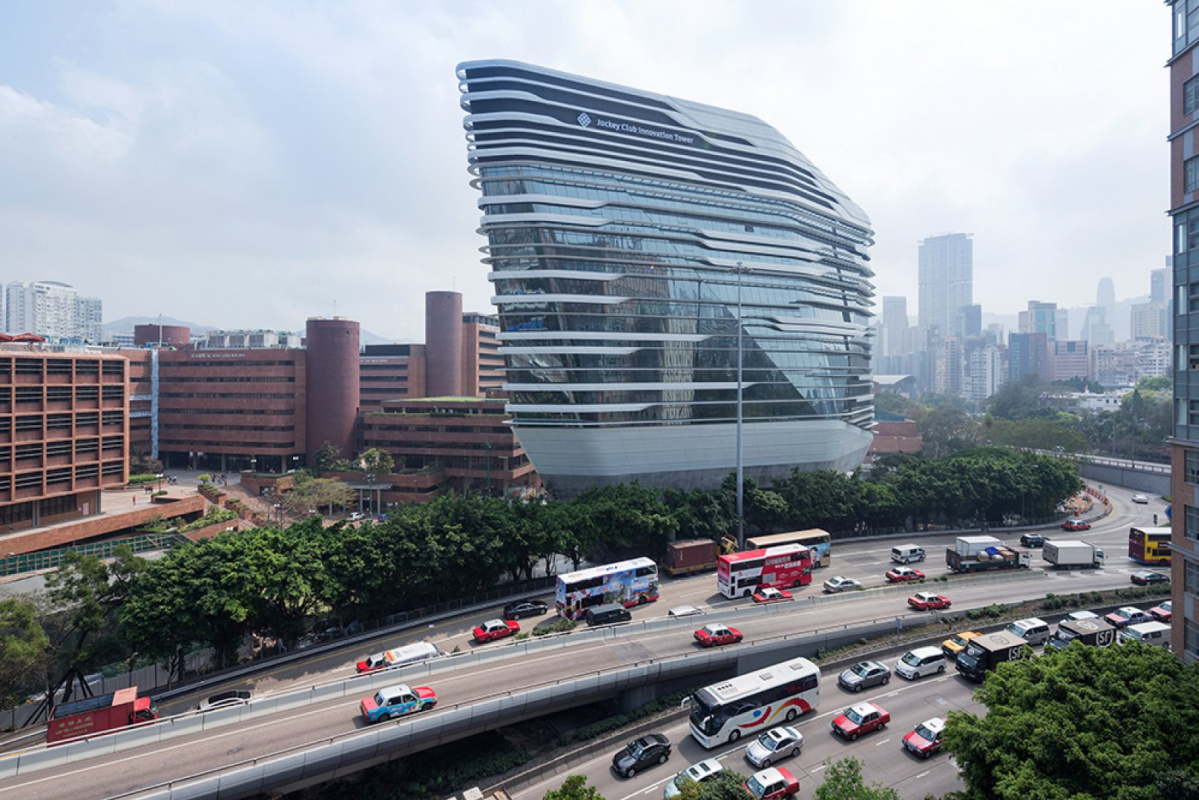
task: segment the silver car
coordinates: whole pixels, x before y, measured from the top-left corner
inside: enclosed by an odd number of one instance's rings
[[[773,763],[788,757],[794,757],[800,754],[803,744],[803,736],[794,727],[782,726],[764,732],[746,747],[745,758],[758,769],[765,769]]]
[[[706,759],[688,767],[667,783],[664,788],[664,796],[666,800],[679,796],[688,781],[698,784],[711,778],[721,772],[724,768],[717,759]]]
[[[886,685],[892,676],[890,668],[878,662],[872,661],[864,661],[856,664],[840,673],[838,680],[839,684],[850,691],[857,692],[875,685]]]
[[[858,581],[854,579],[842,576],[836,576],[826,580],[823,584],[823,591],[826,593],[839,593],[848,590],[861,588],[862,584]]]

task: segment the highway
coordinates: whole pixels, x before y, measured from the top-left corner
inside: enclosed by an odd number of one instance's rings
[[[0,782],[0,798],[110,797],[296,747],[351,734],[364,727],[356,705],[365,692],[169,741]],[[634,619],[665,616],[670,606],[688,602],[712,610],[706,621],[723,621],[741,628],[747,641],[737,647],[752,647],[754,642],[820,629],[890,619],[907,612],[905,600],[912,586],[881,592],[853,593],[815,604],[806,597],[818,593],[820,580],[841,573],[878,587],[893,541],[835,544],[831,566],[818,571],[814,581],[784,613],[756,608],[745,601],[726,601],[715,593],[715,578],[710,573],[681,581],[663,581],[663,599],[655,605],[635,611]],[[649,659],[663,659],[696,651],[690,631],[697,626],[684,619],[671,635],[638,632],[635,624],[619,637],[520,657],[520,644],[492,643],[483,648],[507,648],[513,657],[487,663],[479,668],[437,675],[430,683],[438,693],[440,710],[473,703],[485,697],[580,675],[580,663],[589,671],[616,669]],[[1137,566],[1125,558],[1128,525],[1151,523],[1152,513],[1164,510],[1160,501],[1143,507],[1129,503],[1126,494],[1116,499],[1115,512],[1085,536],[1108,551],[1107,568],[1101,571],[1045,572],[1038,554],[1029,572],[927,583],[921,588],[946,594],[958,609],[1093,589],[1126,586]],[[280,668],[256,685],[257,692],[293,689],[353,675],[353,663],[372,649],[360,646],[354,650]],[[872,747],[884,737],[902,737],[902,725],[916,724],[920,703],[938,706],[938,698],[919,701],[900,717],[898,712],[926,686],[943,686],[944,702],[969,707],[968,687],[953,688],[956,678],[913,685],[891,683],[897,699],[895,715],[903,722],[856,744],[860,748]],[[379,645],[393,646],[420,638],[430,638],[446,651],[469,648],[469,628],[488,615],[441,624],[421,636],[391,637]],[[942,549],[953,536],[921,537],[930,559],[920,566],[932,577],[945,573]],[[681,769],[692,754],[683,749],[664,770]],[[799,757],[803,765],[823,751],[819,745]],[[825,695],[835,697],[839,690],[826,681]],[[1012,541],[1019,535],[990,531]],[[895,758],[892,769],[900,770],[904,762]],[[814,727],[811,719],[804,723],[805,732]],[[822,705],[820,715],[836,709]],[[669,776],[650,774],[655,781]]]
[[[820,703],[816,712],[794,725],[805,736],[801,755],[775,764],[792,772],[800,781],[799,799],[811,798],[828,764],[852,755],[863,761],[866,781],[895,788],[905,800],[920,800],[930,793],[938,796],[965,788],[951,759],[944,752],[923,760],[905,751],[901,738],[918,723],[933,717],[944,717],[951,710],[985,711],[971,696],[976,685],[957,675],[950,661],[945,674],[910,682],[895,676],[889,685],[852,694],[836,685],[836,674],[826,673],[822,682]],[[665,765],[652,767],[628,780],[618,776],[610,769],[612,755],[618,748],[610,748],[563,774],[547,777],[519,791],[509,792],[513,800],[540,800],[548,789],[559,787],[567,774],[584,774],[607,800],[662,797],[664,785],[686,766],[706,758],[716,758],[727,768],[747,776],[756,770],[744,757],[747,742],[704,750],[690,737],[685,719],[658,729],[674,743],[673,755]],[[831,733],[830,722],[851,703],[872,701],[890,712],[892,721],[887,727],[851,743]],[[896,650],[879,657],[890,667],[903,650]]]

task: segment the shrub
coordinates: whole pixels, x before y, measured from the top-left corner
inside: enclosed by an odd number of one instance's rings
[[[569,632],[577,627],[577,622],[565,618],[561,618],[554,621],[541,624],[533,628],[532,633],[533,636],[542,636],[555,633]]]

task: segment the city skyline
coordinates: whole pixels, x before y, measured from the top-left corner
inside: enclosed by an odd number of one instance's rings
[[[110,8],[17,2],[0,37],[0,166],[11,178],[0,191],[4,280],[59,281],[102,299],[108,318],[162,314],[218,327],[296,328],[308,316],[348,316],[389,339],[419,337],[425,290],[461,290],[467,308],[492,311],[476,233],[481,216],[462,170],[454,64],[473,58],[512,58],[755,114],[804,147],[871,215],[877,233],[872,255],[877,295],[916,295],[916,242],[946,230],[975,236],[975,297],[988,313],[1016,314],[1031,295],[1067,307],[1087,305],[1096,277],[1111,274],[1120,297],[1137,296],[1169,248],[1167,162],[1160,150],[1168,87],[1160,66],[1161,8],[1106,2],[1084,17],[1030,1],[979,8],[944,2],[893,4],[657,3],[396,5],[293,11],[288,5],[156,4],[133,1]]]

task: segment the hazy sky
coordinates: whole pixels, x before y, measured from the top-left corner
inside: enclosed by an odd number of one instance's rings
[[[516,59],[754,114],[782,132],[870,215],[877,238],[872,253],[878,295],[903,294],[916,313],[917,241],[934,233],[974,234],[976,300],[990,313],[1013,313],[1033,298],[1071,306],[1094,302],[1099,277],[1113,276],[1117,299],[1148,293],[1150,270],[1163,266],[1169,245],[1167,119],[1170,14],[1162,3],[1114,0],[1088,2],[857,0],[474,2],[218,2],[214,0],[7,0],[0,5],[0,281],[58,279],[104,301],[104,318],[163,315],[219,327],[301,328],[307,316],[346,315],[376,334],[403,341],[423,340],[424,291],[457,289],[467,310],[493,312],[479,249],[477,194],[469,185],[455,65],[484,57]]]

